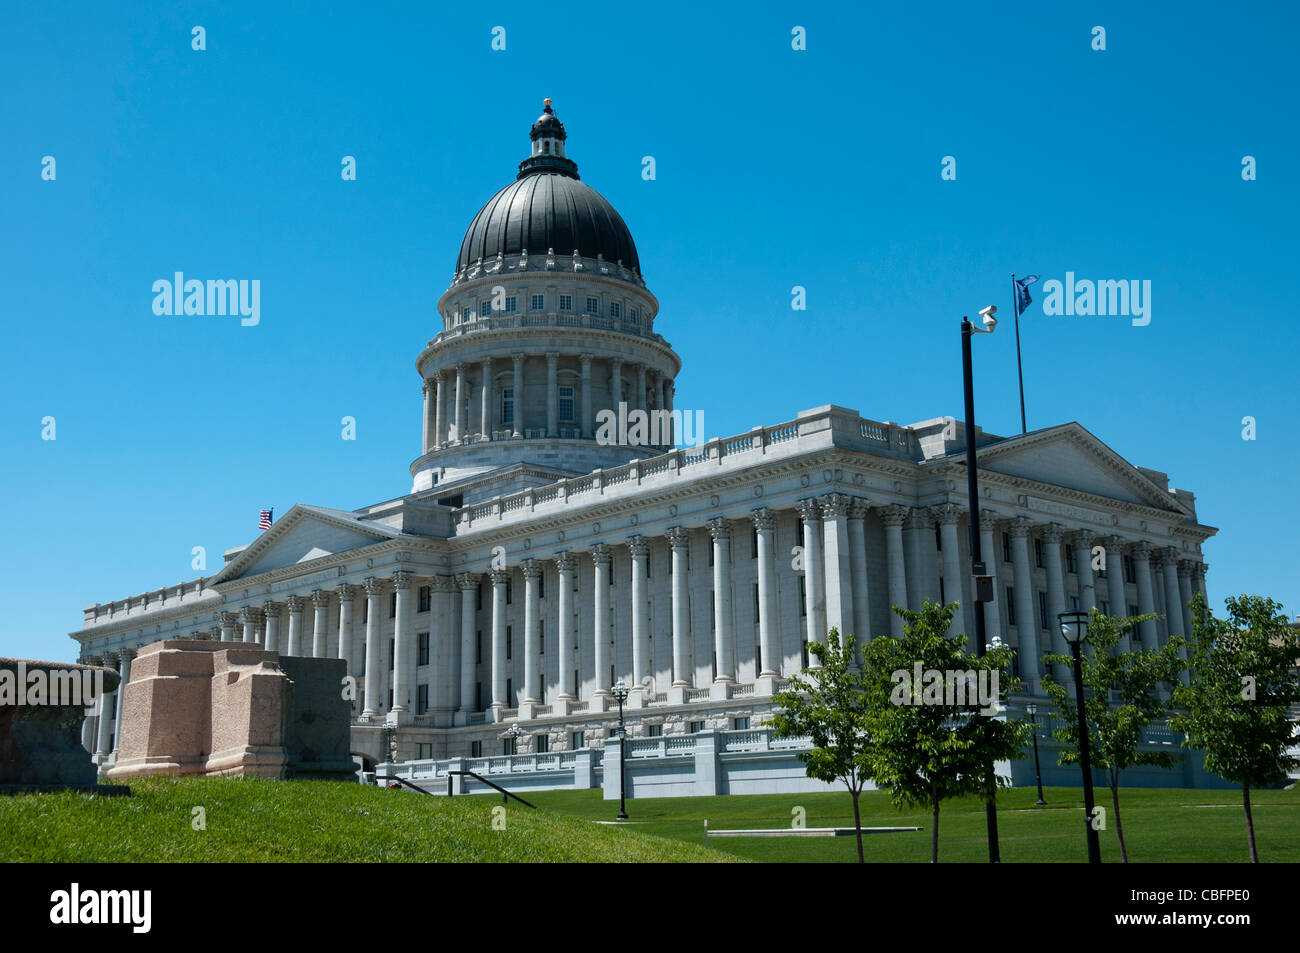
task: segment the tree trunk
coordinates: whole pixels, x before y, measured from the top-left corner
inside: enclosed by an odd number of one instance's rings
[[[1246,818],[1250,860],[1253,863],[1258,863],[1259,860],[1257,852],[1250,798],[1250,789],[1248,784],[1243,784],[1243,801]]]
[[[931,849],[931,863],[937,863],[938,857],[938,846],[940,802],[937,796],[932,796],[932,826]]]
[[[858,863],[864,863],[864,858],[861,821],[860,822],[859,801],[860,791],[853,789],[852,794],[857,845]]]
[[[1118,789],[1119,782],[1118,771],[1111,770],[1111,791],[1116,831],[1123,863],[1128,863],[1125,840],[1123,835],[1119,804]]]

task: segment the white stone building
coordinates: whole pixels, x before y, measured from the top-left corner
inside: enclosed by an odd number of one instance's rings
[[[770,710],[770,696],[832,625],[860,635],[901,632],[893,603],[917,608],[924,599],[962,602],[954,630],[973,632],[963,427],[949,417],[903,426],[830,404],[804,411],[787,421],[694,446],[631,445],[596,439],[599,413],[619,407],[671,412],[681,360],[658,330],[658,303],[644,281],[632,236],[613,206],[580,180],[548,101],[516,180],[488,200],[465,233],[450,286],[438,302],[440,328],[415,361],[423,397],[420,455],[411,463],[411,493],[352,512],[298,504],[248,545],[229,551],[217,574],[87,608],[78,640],[82,659],[109,660],[127,676],[135,649],[152,640],[187,637],[255,641],[284,653],[341,656],[358,679],[353,748],[372,761],[380,757],[388,724],[402,760],[598,750],[616,722],[609,687],[621,678],[631,685],[630,734],[634,739],[757,728]],[[982,547],[998,598],[985,606],[987,632],[1014,646],[1026,691],[1037,694],[1041,652],[1065,650],[1054,623],[1057,612],[1096,605],[1112,614],[1160,611],[1162,620],[1142,626],[1141,643],[1154,646],[1189,630],[1188,599],[1206,584],[1201,544],[1216,531],[1198,521],[1193,493],[1170,488],[1166,474],[1126,462],[1077,422],[1005,438],[977,431]],[[101,762],[112,761],[115,717],[90,728]],[[1108,571],[1093,572],[1095,547],[1103,547]]]

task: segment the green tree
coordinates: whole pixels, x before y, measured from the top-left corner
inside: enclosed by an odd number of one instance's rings
[[[1102,614],[1093,608],[1089,616],[1088,643],[1091,650],[1080,653],[1092,767],[1105,768],[1112,797],[1115,826],[1123,862],[1128,862],[1119,804],[1120,772],[1135,766],[1171,767],[1174,761],[1169,752],[1139,749],[1142,732],[1155,720],[1167,717],[1172,706],[1171,692],[1186,664],[1179,654],[1186,644],[1182,638],[1172,639],[1159,649],[1115,652],[1122,639],[1137,625],[1157,617],[1153,614],[1120,619]],[[1042,686],[1056,705],[1059,723],[1053,736],[1065,746],[1059,756],[1059,764],[1076,764],[1079,760],[1078,716],[1073,681],[1063,685],[1053,680],[1050,674],[1043,677]],[[1046,662],[1073,668],[1072,656],[1047,654]],[[1119,699],[1112,703],[1112,692]]]
[[[1294,729],[1288,711],[1300,697],[1300,682],[1294,669],[1300,659],[1300,641],[1278,602],[1259,596],[1243,595],[1225,600],[1228,619],[1216,619],[1199,593],[1192,599],[1193,627],[1190,658],[1192,673],[1190,684],[1175,688],[1175,703],[1182,709],[1170,723],[1185,734],[1184,744],[1205,751],[1206,769],[1241,786],[1251,862],[1259,862],[1250,799],[1251,787],[1266,787],[1283,781],[1300,760],[1290,753]]]
[[[943,799],[974,794],[993,804],[997,787],[1010,784],[991,770],[995,762],[1020,756],[1029,737],[1026,723],[995,718],[997,704],[1014,686],[1010,671],[1012,649],[1004,646],[991,649],[982,658],[966,650],[966,636],[949,639],[946,634],[956,607],[925,602],[917,613],[894,606],[905,621],[902,637],[876,637],[864,647],[863,679],[867,690],[870,732],[873,738],[872,772],[877,783],[888,788],[894,806],[929,806],[932,814],[931,861],[937,863],[940,809]],[[984,686],[993,703],[987,709],[979,702],[976,686]]]
[[[862,789],[871,778],[870,768],[872,747],[861,677],[855,670],[856,639],[848,634],[842,642],[837,628],[831,628],[825,644],[811,643],[808,652],[821,665],[791,676],[786,690],[776,693],[773,699],[779,709],[773,720],[776,736],[783,738],[808,736],[812,748],[797,755],[805,763],[807,776],[830,783],[844,782],[852,798],[859,863],[864,862],[859,800]]]

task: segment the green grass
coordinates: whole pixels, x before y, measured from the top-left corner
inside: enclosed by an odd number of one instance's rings
[[[1229,790],[1121,789],[1120,805],[1130,862],[1245,862],[1249,861],[1241,793]],[[805,808],[807,827],[852,827],[852,805],[846,793],[629,800],[629,823],[643,832],[703,846],[705,818],[713,830],[790,827],[794,805]],[[1086,862],[1082,789],[1046,788],[1047,807],[1035,807],[1036,790],[1019,788],[998,793],[999,844],[1003,862]],[[928,811],[896,811],[882,792],[865,792],[861,802],[864,826],[921,826],[923,831],[864,835],[864,853],[869,862],[929,862],[931,818]],[[738,859],[773,862],[855,862],[856,844],[851,837],[709,838],[708,846]],[[1259,856],[1263,862],[1300,862],[1300,790],[1251,792]],[[939,861],[986,862],[988,857],[984,803],[964,798],[943,803],[940,818]],[[602,800],[600,791],[553,791],[527,795],[539,807],[586,820],[614,818],[618,802]],[[1107,830],[1100,832],[1103,861],[1120,862],[1113,817],[1107,817]],[[1111,813],[1109,790],[1098,790],[1098,801]]]
[[[0,797],[0,861],[153,862],[317,862],[358,861],[437,862],[729,861],[735,857],[682,841],[659,838],[637,828],[618,829],[560,813],[515,806],[506,807],[505,830],[492,829],[492,811],[501,801],[466,797],[428,797],[408,791],[321,781],[278,782],[253,779],[148,778],[131,782],[131,797],[105,797],[79,793],[29,794]],[[206,830],[192,830],[193,807],[206,809]]]

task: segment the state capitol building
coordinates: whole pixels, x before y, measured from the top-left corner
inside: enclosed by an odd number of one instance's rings
[[[973,632],[963,425],[947,416],[900,426],[830,403],[743,433],[684,446],[674,384],[682,365],[646,280],[631,232],[611,203],[582,180],[549,99],[515,178],[483,204],[463,235],[449,286],[438,301],[439,330],[415,359],[423,400],[420,455],[410,464],[410,493],[350,512],[300,503],[245,546],[229,551],[218,573],[87,608],[77,639],[82,660],[117,666],[128,677],[136,648],[159,639],[199,638],[255,642],[284,654],[341,657],[356,678],[353,749],[369,766],[395,750],[398,761],[525,757],[572,765],[575,751],[600,751],[618,720],[610,686],[627,683],[629,743],[670,757],[693,737],[719,737],[718,752],[771,747],[761,734],[772,697],[832,626],[861,636],[902,632],[892,605],[960,601],[953,632]],[[1166,473],[1129,463],[1077,422],[1003,438],[977,430],[982,548],[997,600],[984,605],[988,635],[1013,646],[1024,693],[1013,706],[1040,695],[1041,654],[1067,651],[1054,620],[1063,610],[1096,606],[1111,615],[1161,613],[1140,628],[1140,648],[1190,632],[1189,599],[1206,588],[1202,544],[1217,531],[1199,521],[1192,492],[1171,488]],[[599,439],[598,416],[621,407],[674,422],[650,443]],[[103,768],[113,764],[120,704],[109,701],[107,716],[89,721],[86,738]],[[1092,553],[1104,546],[1107,570],[1094,573]]]

